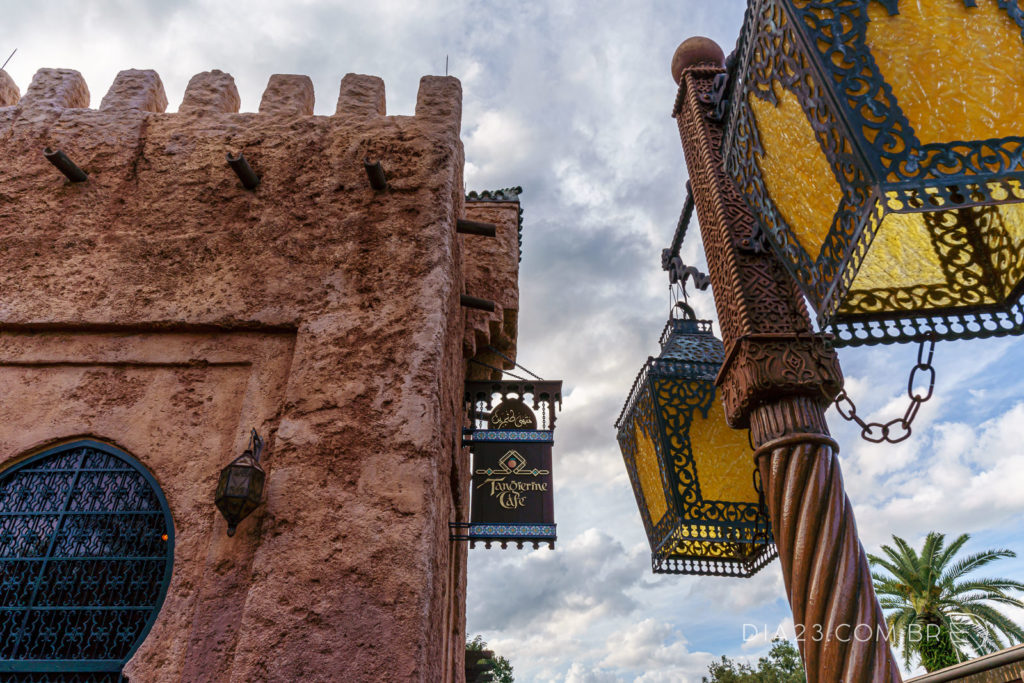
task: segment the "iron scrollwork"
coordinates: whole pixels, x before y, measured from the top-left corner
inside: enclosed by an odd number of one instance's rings
[[[0,474],[0,671],[4,680],[117,681],[122,667],[137,648],[154,621],[169,584],[173,553],[173,529],[167,504],[151,476],[119,450],[90,440],[62,446],[27,460]]]

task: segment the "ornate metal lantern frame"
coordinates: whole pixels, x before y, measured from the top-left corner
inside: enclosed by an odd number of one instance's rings
[[[699,472],[690,432],[694,419],[707,419],[713,411],[723,411],[716,397],[715,378],[725,357],[723,343],[712,335],[711,321],[697,320],[688,306],[684,317],[670,319],[661,335],[662,354],[657,358],[649,358],[639,374],[615,426],[622,453],[652,551],[652,570],[656,573],[711,575],[749,577],[768,564],[777,554],[771,535],[770,522],[763,501],[716,500],[706,495],[708,480],[703,489],[699,476],[709,477],[710,471]],[[752,452],[744,455],[755,490],[760,494]]]
[[[719,81],[719,95],[729,110],[724,148],[726,167],[745,196],[773,248],[801,286],[818,313],[820,325],[836,334],[836,345],[858,345],[919,340],[928,332],[935,339],[999,336],[1024,333],[1024,259],[1020,259],[1019,208],[1011,208],[1014,227],[1007,228],[995,207],[1024,202],[1024,137],[1008,135],[990,139],[946,139],[921,124],[915,131],[888,82],[866,39],[872,14],[881,22],[880,10],[894,16],[908,0],[836,0],[751,0],[730,69],[731,77]],[[761,101],[778,107],[780,96],[795,97],[836,180],[839,200],[827,232],[808,240],[806,226],[789,224],[770,193],[758,160],[766,149],[751,103]],[[945,273],[945,283],[858,290],[850,289],[884,220],[895,214],[924,214],[935,255]],[[999,71],[984,46],[966,45],[962,78],[970,82],[970,70]],[[1016,2],[998,0],[998,6],[1024,36],[1024,13]],[[986,94],[949,93],[966,98],[986,98]],[[975,8],[975,0],[962,0],[965,8]],[[938,66],[957,73],[958,64]],[[1004,122],[996,135],[1014,127]],[[887,62],[886,75],[898,69]]]
[[[112,445],[84,438],[52,448],[0,471],[0,624],[0,681],[82,680],[111,682],[125,680],[120,672],[149,633],[164,602],[172,576],[174,553],[174,524],[166,498],[152,474],[134,457]]]
[[[260,506],[262,500],[265,486],[266,474],[259,461],[264,445],[263,440],[256,431],[252,429],[248,448],[221,471],[215,495],[215,504],[227,522],[227,536],[234,536],[239,524]]]

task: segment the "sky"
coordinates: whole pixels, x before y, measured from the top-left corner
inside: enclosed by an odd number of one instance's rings
[[[749,580],[652,575],[649,548],[612,427],[634,378],[648,355],[657,355],[657,339],[669,311],[667,280],[659,265],[684,201],[686,170],[671,110],[676,90],[668,69],[675,47],[688,36],[708,35],[729,51],[739,31],[744,6],[741,0],[653,2],[483,2],[380,0],[375,2],[174,0],[49,0],[43,3],[0,0],[0,61],[17,48],[7,70],[24,92],[39,67],[71,67],[83,72],[96,107],[120,69],[153,68],[161,75],[173,112],[192,74],[217,68],[234,75],[245,111],[255,111],[268,78],[273,73],[308,74],[317,88],[316,114],[332,114],[341,77],[349,72],[379,75],[386,81],[388,114],[412,114],[420,76],[448,71],[462,81],[467,191],[521,186],[524,215],[519,361],[545,378],[564,380],[564,406],[556,434],[554,469],[558,544],[552,550],[474,550],[470,553],[467,628],[512,662],[518,681],[590,683],[697,681],[719,655],[752,659],[766,652],[766,639],[778,632],[794,635],[778,562]],[[874,553],[896,533],[918,547],[928,531],[972,535],[966,551],[999,547],[1024,552],[1020,531],[1024,516],[1024,340],[1003,339],[937,344],[935,397],[920,410],[911,439],[898,445],[870,445],[831,410],[828,414],[864,547]],[[887,421],[906,409],[906,377],[916,358],[915,347],[840,350],[848,391],[868,419]],[[1024,580],[1024,557],[994,563],[989,574]],[[705,265],[693,225],[682,250],[685,262]],[[690,297],[699,315],[715,319],[710,291]]]

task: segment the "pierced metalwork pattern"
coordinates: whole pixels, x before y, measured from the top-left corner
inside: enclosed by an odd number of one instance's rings
[[[781,4],[770,1],[760,3],[751,13],[740,42],[746,47],[739,70],[745,76],[734,92],[729,125],[726,131],[725,164],[770,237],[770,242],[816,303],[826,298],[830,282],[837,278],[847,245],[853,239],[858,217],[857,208],[872,198],[872,192],[867,178],[847,139],[835,134],[839,127],[840,117],[801,47],[800,39]],[[747,97],[752,96],[777,105],[776,83],[797,96],[844,192],[832,227],[816,260],[807,252],[770,198],[756,159],[765,152]]]
[[[721,363],[702,362],[704,358],[723,357],[722,343],[707,332],[694,330],[693,334],[673,333],[663,343],[662,357],[648,361],[638,377],[617,424],[617,437],[651,547],[655,571],[698,573],[699,561],[712,562],[717,566],[735,565],[734,569],[709,572],[733,575],[750,575],[771,559],[773,550],[769,520],[759,504],[738,501],[706,500],[702,494],[689,430],[695,420],[707,418],[711,409],[721,409],[715,398],[714,378]],[[660,469],[668,473],[666,482],[656,478],[663,485],[668,511],[657,520],[652,520],[639,466],[641,457],[638,433],[643,434],[653,443]],[[685,355],[673,360],[665,357],[684,347],[704,356],[697,361]],[[676,335],[703,337],[707,344],[676,344]],[[690,558],[698,563],[691,565],[679,562]]]
[[[0,671],[20,672],[30,680],[115,680],[123,664],[130,658],[152,624],[165,595],[172,568],[173,529],[167,504],[151,476],[121,451],[97,442],[79,441],[38,455],[0,474]],[[80,678],[59,678],[57,673],[71,670]],[[108,674],[114,678],[89,679],[90,672]]]
[[[996,336],[1024,333],[1019,266],[1011,268],[1015,282],[1001,284],[1002,294],[991,301],[980,295],[974,303],[964,296],[945,304],[938,300],[952,297],[939,286],[850,291],[866,254],[886,215],[894,213],[955,212],[973,216],[969,208],[1024,202],[1024,136],[923,144],[905,115],[891,86],[884,78],[868,44],[868,0],[759,0],[747,14],[738,48],[740,62],[732,93],[725,148],[726,164],[770,238],[771,243],[818,310],[820,324],[835,334],[837,346],[914,340],[930,332],[938,339]],[[764,151],[748,97],[776,103],[780,86],[796,96],[843,191],[821,252],[808,254],[769,196],[757,159]],[[946,250],[945,266],[960,258],[950,276],[956,278],[972,271],[998,269],[1002,259],[1000,245],[986,238],[987,246],[970,244],[971,262],[965,265],[961,249]],[[1024,34],[1024,12],[1018,2],[998,0],[998,5]],[[899,11],[899,0],[882,2],[891,15]],[[955,291],[962,293],[969,283],[962,279]],[[936,235],[936,249],[942,252],[942,236]],[[880,311],[881,306],[896,303],[899,308]]]
[[[556,418],[556,407],[561,409],[561,381],[522,381],[503,380],[499,381],[467,381],[465,385],[464,402],[468,418],[473,429],[487,430],[487,416],[494,405],[511,397],[516,397],[527,402],[538,413],[539,423],[537,427],[541,430],[554,430]]]
[[[724,344],[711,334],[710,324],[706,321],[671,319],[662,335],[660,360],[694,365],[699,364],[720,365],[724,360]]]
[[[733,560],[712,559],[704,557],[663,557],[652,554],[652,572],[657,573],[691,575],[720,576],[743,578],[748,578],[769,564],[779,555],[774,543],[769,543],[756,555],[747,562],[739,563]]]
[[[698,415],[706,419],[710,410],[721,408],[715,400],[715,386],[709,381],[657,380],[654,384],[658,405],[662,407],[659,415],[664,436],[672,449],[672,466],[675,476],[673,492],[686,520],[699,520],[700,525],[682,525],[673,531],[673,546],[683,540],[728,540],[754,542],[758,533],[768,535],[768,521],[760,507],[756,504],[733,501],[706,500],[702,495],[689,436],[690,425]]]
[[[634,430],[630,429],[630,425],[635,422],[636,429],[646,434],[654,444],[659,462],[663,460],[657,435],[657,421],[650,386],[646,379],[646,367],[640,372],[644,379],[635,389],[630,399],[630,412],[622,422],[618,432],[617,439],[623,454],[626,467],[645,529],[652,546],[665,536],[677,517],[675,505],[670,502],[668,512],[661,516],[660,520],[652,520],[649,508],[645,499],[641,476],[637,464],[640,459],[640,447]],[[671,491],[664,487],[663,494],[666,501],[674,501]]]

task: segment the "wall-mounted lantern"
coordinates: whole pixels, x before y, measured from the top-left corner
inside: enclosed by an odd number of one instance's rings
[[[215,503],[228,523],[227,534],[233,536],[239,523],[255,510],[260,505],[263,494],[266,475],[259,462],[264,443],[254,428],[251,433],[249,446],[244,452],[221,471],[215,497]]]
[[[637,378],[617,423],[618,440],[652,551],[652,569],[656,573],[739,576],[751,576],[776,557],[769,519],[758,491],[753,453],[745,432],[728,427],[720,401],[716,400],[715,378],[724,358],[723,343],[712,334],[710,321],[697,320],[689,305],[677,304],[680,314],[673,314],[661,335],[661,355],[649,359]]]
[[[1014,2],[880,0],[876,2],[757,0],[749,5],[737,50],[714,96],[729,107],[725,147],[726,167],[745,196],[771,245],[809,298],[823,327],[835,332],[837,346],[920,340],[928,332],[937,340],[1024,333],[1024,163],[1024,127],[1019,114],[1024,104],[1024,85],[1017,71],[1002,66],[1024,61],[1024,14]]]

